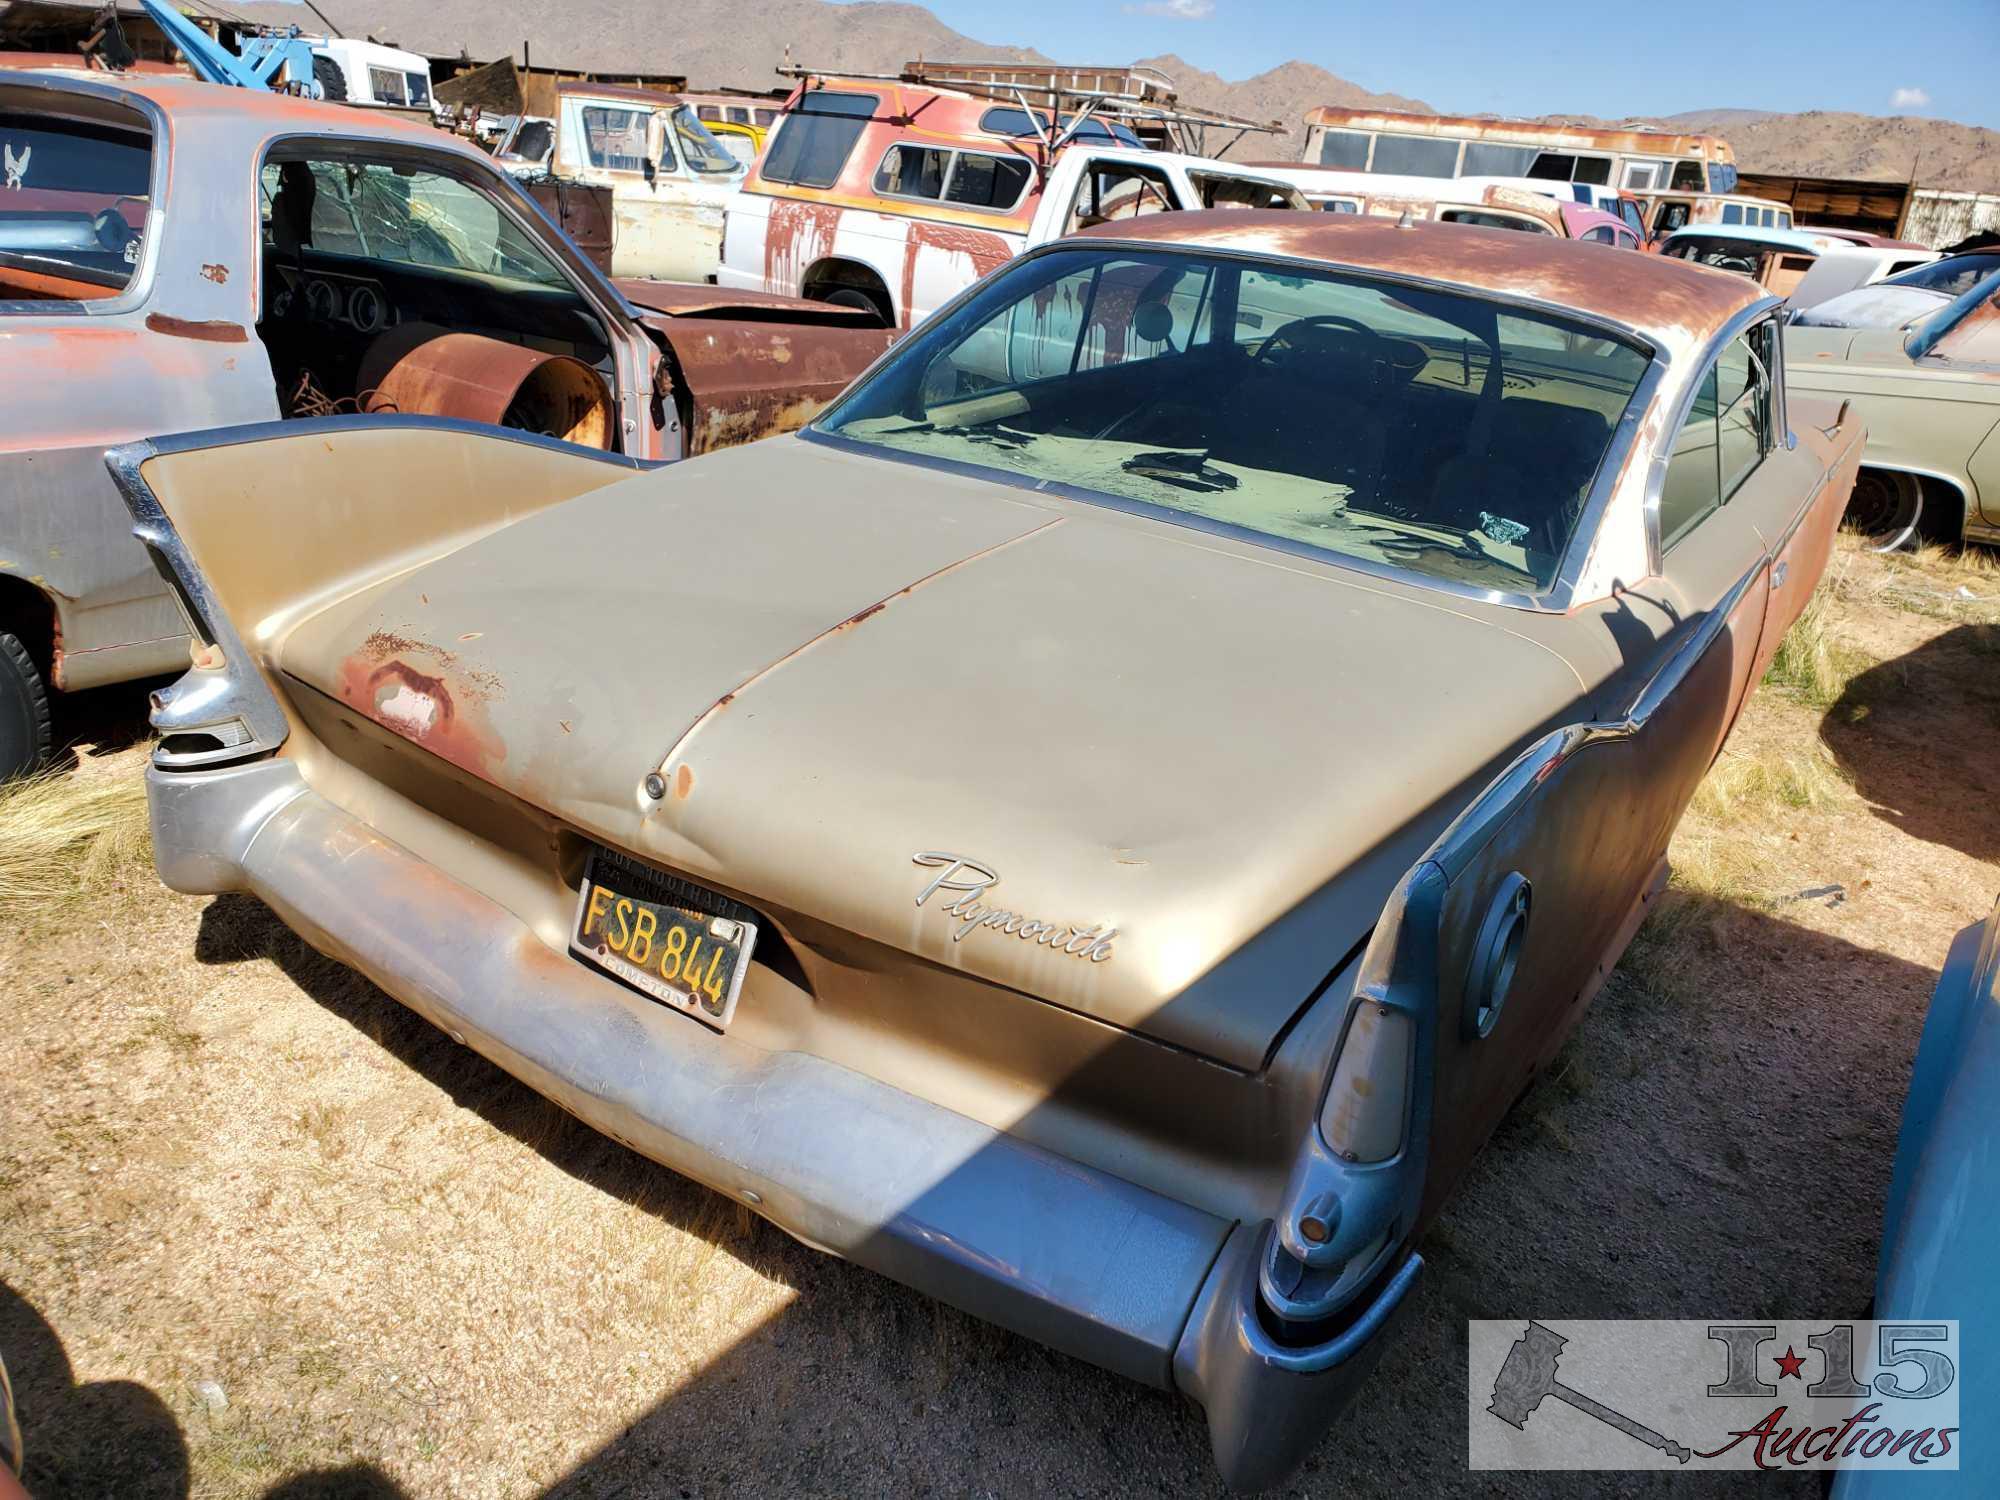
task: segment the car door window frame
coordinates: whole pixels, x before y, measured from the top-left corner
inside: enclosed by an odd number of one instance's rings
[[[1721,511],[1778,448],[1795,448],[1783,380],[1777,377],[1784,368],[1783,330],[1778,299],[1766,298],[1732,318],[1704,352],[1697,376],[1687,384],[1666,430],[1672,435],[1656,447],[1649,468],[1643,503],[1649,574],[1660,576],[1668,553],[1712,516]],[[1662,536],[1661,500],[1676,441],[1693,418],[1699,392],[1712,376],[1716,379],[1717,408],[1710,419],[1715,422],[1716,503],[1670,538]],[[1768,416],[1756,463],[1745,469],[1725,495],[1721,463],[1721,418],[1719,361],[1724,353],[1739,341],[1746,343],[1765,376],[1764,388],[1768,391]]]

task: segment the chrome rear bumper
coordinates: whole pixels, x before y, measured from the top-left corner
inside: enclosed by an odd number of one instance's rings
[[[798,1238],[1050,1346],[1154,1386],[1181,1389],[1204,1405],[1223,1478],[1246,1489],[1278,1481],[1304,1457],[1373,1365],[1384,1327],[1414,1284],[1421,1263],[1410,1255],[1323,1342],[1296,1348],[1272,1340],[1257,1309],[1257,1260],[1270,1226],[1238,1224],[1013,1138],[961,1115],[809,1054],[767,1052],[707,1029],[547,947],[515,915],[378,834],[307,787],[290,761],[268,760],[213,770],[148,772],[155,859],[164,882],[182,892],[253,892],[305,938],[589,1124],[656,1161],[740,1200]]]

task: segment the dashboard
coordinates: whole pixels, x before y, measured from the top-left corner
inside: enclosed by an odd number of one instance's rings
[[[300,272],[288,267],[278,269],[281,284],[271,300],[271,315],[281,319],[302,313],[309,323],[343,327],[361,335],[375,335],[402,321],[385,285],[373,279],[320,271]]]

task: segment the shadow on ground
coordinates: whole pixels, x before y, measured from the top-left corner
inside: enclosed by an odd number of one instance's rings
[[[1368,1386],[1287,1493],[1597,1495],[1603,1475],[1470,1475],[1466,1470],[1466,1319],[1859,1315],[1867,1304],[1898,1115],[1934,972],[1771,915],[1671,893],[1557,1064],[1505,1122],[1421,1247],[1430,1267],[1413,1316]],[[878,1493],[1219,1493],[1199,1413],[1175,1396],[1132,1384],[941,1307],[872,1274],[808,1250],[762,1221],[718,1240],[730,1254],[796,1289],[797,1298],[554,1484],[550,1496]],[[294,936],[256,900],[223,896],[205,909],[196,952],[213,964],[268,956],[313,999],[567,1173],[691,1232],[717,1237],[720,1199],[596,1135]],[[1620,1493],[1736,1493],[1735,1475],[1620,1475]],[[1769,1478],[1781,1494],[1817,1494],[1814,1477]]]
[[[117,753],[149,737],[149,694],[174,679],[163,677],[56,695],[51,698],[53,765],[59,769],[71,769],[81,758],[94,758]]]
[[[1909,835],[1990,862],[2000,860],[2000,800],[1979,792],[1993,781],[1994,747],[2000,743],[2000,625],[1968,624],[1945,632],[1913,651],[1858,674],[1822,720],[1821,735],[1857,789],[1881,817]]]
[[[189,1500],[191,1489],[189,1450],[177,1417],[160,1394],[139,1383],[119,1379],[79,1383],[60,1339],[39,1311],[5,1284],[0,1282],[0,1351],[12,1379],[26,1460],[22,1481],[35,1500]],[[358,1462],[337,1468],[296,1475],[266,1493],[262,1500],[409,1500],[404,1491],[374,1465]]]

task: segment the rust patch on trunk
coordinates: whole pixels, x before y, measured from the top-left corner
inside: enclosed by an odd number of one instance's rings
[[[200,275],[218,285],[227,283],[229,272],[227,266],[217,263],[206,263],[200,269]]]
[[[336,697],[372,721],[477,777],[488,781],[506,757],[506,745],[492,729],[486,715],[486,703],[499,689],[499,680],[489,673],[464,669],[454,652],[389,631],[377,631],[341,663],[335,682]],[[411,657],[425,658],[426,671],[412,664]]]
[[[685,801],[691,793],[694,783],[694,776],[689,766],[683,764],[677,770],[674,782],[674,792],[677,800]]]
[[[229,343],[246,343],[249,337],[247,330],[238,324],[226,321],[203,321],[183,319],[156,312],[148,314],[145,323],[148,330],[167,336],[206,342]]]

